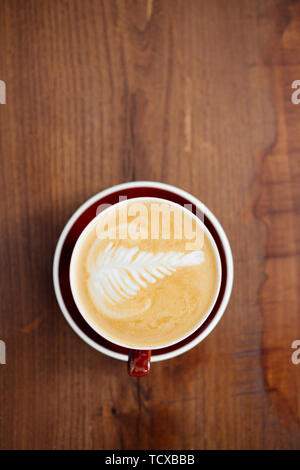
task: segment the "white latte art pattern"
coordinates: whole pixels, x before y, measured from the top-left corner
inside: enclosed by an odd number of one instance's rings
[[[151,297],[144,299],[143,303],[137,304],[135,309],[126,310],[122,312],[120,306],[123,302],[134,299],[139,291],[158,281],[166,276],[170,276],[179,268],[201,264],[204,260],[204,252],[201,250],[197,250],[186,253],[171,251],[165,253],[161,252],[154,254],[151,252],[142,251],[136,246],[132,248],[116,247],[113,242],[108,243],[104,251],[97,255],[97,240],[91,248],[87,260],[87,269],[89,274],[88,285],[89,293],[95,305],[105,314],[114,318],[122,318],[139,314],[147,310],[151,305]]]

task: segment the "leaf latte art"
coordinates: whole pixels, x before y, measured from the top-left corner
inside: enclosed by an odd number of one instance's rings
[[[95,263],[92,262],[93,254],[93,246],[91,249],[90,255],[87,262],[87,266],[90,276],[88,283],[90,294],[96,304],[101,305],[102,309],[111,316],[119,316],[119,310],[114,311],[104,307],[104,300],[113,305],[124,302],[127,299],[133,299],[141,288],[147,288],[149,284],[155,283],[166,276],[170,276],[178,269],[182,267],[198,265],[204,261],[204,254],[202,250],[198,250],[187,253],[171,251],[166,253],[162,252],[155,254],[151,252],[142,251],[136,246],[132,248],[116,247],[111,241],[105,249],[97,258]],[[151,306],[151,300],[148,298],[141,311],[144,311]],[[138,311],[131,314],[136,315]]]
[[[193,214],[178,205],[172,205],[159,199],[133,198],[103,210],[86,228],[77,241],[72,256],[70,271],[70,277],[73,296],[80,312],[89,325],[108,340],[129,348],[159,348],[176,341],[198,326],[205,318],[215,297],[218,285],[218,268],[214,248],[204,227]],[[128,215],[125,219],[123,209]]]

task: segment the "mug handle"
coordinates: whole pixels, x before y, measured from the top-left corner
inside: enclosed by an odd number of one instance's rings
[[[129,350],[128,355],[128,375],[135,377],[140,377],[145,376],[149,373],[150,369],[151,350]]]

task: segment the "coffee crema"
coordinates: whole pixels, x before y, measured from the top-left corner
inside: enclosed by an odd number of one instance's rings
[[[91,222],[77,242],[71,259],[71,287],[77,306],[89,323],[105,337],[116,343],[133,348],[157,348],[175,342],[196,328],[210,308],[215,298],[219,284],[219,275],[217,258],[211,242],[199,221],[180,206],[159,200],[139,198],[119,203],[107,209]]]

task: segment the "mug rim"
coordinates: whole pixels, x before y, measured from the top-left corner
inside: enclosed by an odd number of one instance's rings
[[[90,346],[106,355],[119,360],[128,361],[128,354],[111,350],[102,345],[97,343],[86,334],[77,324],[73,319],[66,306],[63,298],[59,280],[59,267],[62,249],[69,233],[73,225],[79,218],[92,204],[105,198],[106,197],[127,189],[140,188],[160,189],[185,199],[201,210],[211,223],[219,238],[223,249],[227,267],[227,271],[226,282],[222,299],[217,311],[212,319],[202,332],[189,342],[180,346],[172,351],[163,352],[152,357],[152,362],[156,362],[173,358],[186,352],[194,347],[206,338],[216,326],[222,317],[227,307],[231,295],[234,276],[234,270],[232,252],[226,233],[215,215],[196,197],[184,190],[170,184],[151,181],[137,181],[118,184],[105,189],[92,196],[76,209],[65,225],[59,237],[54,254],[53,267],[53,280],[55,293],[60,309],[66,320],[74,331]]]
[[[220,290],[222,278],[222,266],[219,251],[215,241],[212,235],[201,219],[194,214],[185,207],[179,204],[169,200],[157,197],[149,197],[143,196],[141,197],[136,197],[120,201],[106,208],[92,219],[83,230],[80,234],[74,246],[71,258],[69,270],[69,276],[72,294],[76,305],[80,313],[84,319],[95,332],[107,340],[116,345],[125,348],[135,350],[149,350],[153,351],[159,349],[167,348],[176,344],[186,339],[196,331],[206,320],[211,313],[216,303]],[[217,265],[217,270],[218,276],[213,298],[204,314],[195,326],[186,333],[173,341],[155,346],[133,346],[116,340],[105,333],[93,322],[85,312],[76,291],[74,287],[74,268],[72,269],[74,265],[74,259],[79,248],[79,244],[87,233],[92,227],[97,225],[98,221],[103,217],[105,213],[113,207],[120,206],[130,203],[137,200],[158,201],[162,203],[166,203],[179,208],[190,215],[195,220],[197,224],[201,226],[208,238],[213,249]]]

